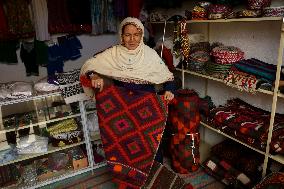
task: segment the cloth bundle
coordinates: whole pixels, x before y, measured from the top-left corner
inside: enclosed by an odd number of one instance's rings
[[[250,59],[242,60],[234,64],[235,67],[239,70],[256,76],[257,78],[267,80],[271,82],[275,81],[276,73],[277,68],[276,65],[269,64],[257,59],[253,58]]]
[[[263,9],[263,16],[266,17],[283,17],[284,15],[284,6],[281,6],[277,7],[267,7]]]
[[[226,185],[230,185],[233,188],[249,188],[249,187],[251,184],[251,180],[243,173],[237,170],[224,160],[218,159],[218,158],[213,156],[213,157],[208,158],[203,164],[204,167],[207,172],[218,179],[219,180]]]
[[[56,75],[58,83],[59,83],[59,88],[66,103],[67,104],[74,102],[85,100],[89,99],[84,93],[83,89],[80,83],[79,77],[80,73],[80,70],[78,69],[76,70],[75,70],[68,72],[61,73]]]
[[[6,83],[0,84],[0,100],[15,99],[26,98],[30,96],[32,96],[33,92],[32,88],[32,84],[27,82],[13,82],[9,83]]]
[[[192,171],[197,171],[199,164],[199,136],[198,129],[200,122],[200,117],[199,108],[202,102],[197,93],[191,90],[178,90],[176,95],[169,109],[169,120],[172,130],[173,135],[171,139],[171,145],[172,163],[174,170],[180,173],[188,173]]]
[[[257,9],[262,9],[266,7],[269,7],[271,3],[271,0],[248,0],[248,8],[250,9],[254,9],[252,10]]]
[[[253,184],[257,182],[258,182],[261,177],[262,172],[261,165],[263,163],[263,159],[262,155],[246,147],[241,144],[229,139],[227,139],[215,145],[211,148],[211,154],[214,156],[218,157],[218,159],[220,159],[224,160],[230,164],[236,169],[244,173],[249,177]]]
[[[82,131],[78,129],[78,126],[75,120],[73,119],[68,119],[55,124],[47,128],[47,130],[51,139],[52,145],[55,146],[55,147],[68,145],[76,143],[81,142],[83,138],[82,133]]]
[[[190,70],[197,71],[201,72],[203,70],[203,66],[208,62],[210,61],[210,56],[208,52],[204,51],[197,51],[193,53],[190,56],[190,61],[189,68]]]
[[[199,133],[191,133],[193,134],[188,134],[184,135],[176,134],[171,137],[171,141],[170,148],[172,156],[172,165],[175,171],[182,174],[188,174],[186,173],[197,171],[199,167],[200,160],[199,145],[200,141],[200,137]]]
[[[230,7],[228,5],[222,4],[212,4],[209,6],[208,13],[208,18],[211,19],[221,19],[226,18],[228,14],[232,11]]]
[[[240,99],[233,99],[228,101],[226,105],[217,107],[212,109],[209,114],[208,121],[211,125],[213,127],[246,143],[252,146],[261,150],[264,150],[266,146],[267,137],[270,119],[270,112],[260,109],[248,104]],[[271,153],[284,153],[283,142],[284,144],[283,138],[282,140],[281,135],[283,136],[284,131],[283,127],[284,123],[283,114],[276,114],[275,116],[274,127],[279,129],[273,131],[272,136],[272,141],[270,145],[274,147],[271,148]]]
[[[252,75],[250,75],[246,73],[235,70],[230,70],[228,74],[224,80],[224,81],[226,85],[234,87],[242,91],[244,90],[245,91],[254,93],[256,92],[257,84],[258,81],[256,77]]]
[[[239,48],[231,46],[219,46],[214,48],[213,48],[211,53],[214,58],[216,63],[223,64],[232,64],[241,60],[244,58],[244,52],[239,49]]]

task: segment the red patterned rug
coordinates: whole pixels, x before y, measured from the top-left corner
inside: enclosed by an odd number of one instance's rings
[[[109,166],[117,179],[125,181],[135,186],[140,187],[145,183],[148,176],[163,133],[165,125],[167,112],[165,103],[158,94],[142,91],[132,91],[121,87],[109,86],[96,95],[97,110],[99,121],[101,136],[106,157]]]

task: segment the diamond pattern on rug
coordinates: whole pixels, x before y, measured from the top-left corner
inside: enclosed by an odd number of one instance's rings
[[[129,163],[131,163],[128,165],[133,165],[133,163],[138,162],[144,159],[147,159],[152,156],[152,154],[147,143],[143,143],[144,138],[143,138],[137,134],[129,136],[128,137],[124,139],[119,142],[120,145],[118,147],[123,150],[124,153],[126,153],[126,158]]]
[[[132,91],[122,87],[110,86],[96,95],[96,100],[98,116],[99,120],[100,132],[102,136],[102,140],[106,157],[112,171],[121,178],[125,178],[140,187],[144,184],[149,173],[162,136],[166,120],[165,103],[157,94],[143,91]]]
[[[130,119],[128,118],[126,114],[122,114],[122,115],[115,117],[107,123],[110,125],[110,126],[108,130],[109,132],[113,132],[115,136],[122,137],[127,134],[132,132],[136,130],[134,122]]]

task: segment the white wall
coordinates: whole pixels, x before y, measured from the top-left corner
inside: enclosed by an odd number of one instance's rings
[[[84,35],[77,36],[81,42],[83,47],[84,48],[80,50],[82,57],[74,61],[68,61],[64,63],[64,71],[69,71],[78,68],[80,68],[87,59],[93,56],[93,54],[94,54],[111,46],[118,43],[118,39],[117,35],[102,35],[98,36]],[[9,65],[0,63],[0,70],[1,72],[0,77],[0,81],[1,83],[5,82],[16,81],[33,81],[35,82],[40,79],[46,76],[47,76],[47,69],[44,67],[40,67],[40,76],[36,77],[37,76],[26,77],[25,68],[19,56],[19,50],[17,51],[18,59],[18,64],[14,65]]]

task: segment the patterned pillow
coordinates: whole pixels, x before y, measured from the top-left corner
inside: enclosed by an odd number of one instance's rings
[[[58,74],[57,75],[57,79],[59,83],[59,87],[62,93],[62,95],[67,105],[68,104],[74,102],[85,100],[89,99],[84,93],[83,89],[80,83],[79,77],[80,73],[80,70],[78,69],[75,70]]]

